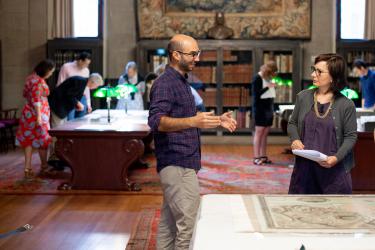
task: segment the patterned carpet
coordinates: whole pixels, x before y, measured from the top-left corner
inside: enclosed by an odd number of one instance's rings
[[[156,240],[157,228],[159,223],[160,217],[160,210],[158,209],[149,208],[141,211],[136,222],[130,238],[127,245],[126,250],[152,250],[156,249]]]
[[[254,165],[250,154],[251,150],[251,146],[227,146],[225,147],[233,152],[223,153],[222,146],[211,146],[207,147],[203,146],[202,151],[202,168],[198,175],[202,194],[217,193],[257,193],[280,194],[287,193],[291,173],[292,169],[288,167],[293,161],[293,156],[281,153],[286,146],[271,146],[269,158],[275,162],[273,164],[261,166]],[[23,157],[21,151],[16,151],[0,156],[0,193],[4,193],[59,194],[75,194],[73,193],[105,194],[109,193],[124,194],[135,193],[124,191],[92,191],[78,190],[60,191],[56,189],[60,184],[69,180],[71,173],[69,168],[52,176],[42,177],[38,177],[30,181],[23,180]],[[161,194],[160,186],[158,176],[156,173],[156,161],[154,156],[149,156],[145,159],[151,166],[147,169],[135,169],[130,172],[129,180],[140,184],[142,190],[135,194]],[[39,163],[36,153],[33,157],[33,168],[37,172]],[[238,147],[245,147],[237,151]],[[220,151],[216,149],[221,147]]]

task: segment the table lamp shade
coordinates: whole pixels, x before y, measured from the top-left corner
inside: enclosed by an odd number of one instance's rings
[[[119,97],[119,95],[115,89],[115,88],[105,86],[98,89],[94,92],[93,96],[99,98],[115,97]]]
[[[134,93],[138,92],[138,90],[135,85],[131,84],[118,84],[114,89],[118,96],[119,97],[125,97],[132,93]]]

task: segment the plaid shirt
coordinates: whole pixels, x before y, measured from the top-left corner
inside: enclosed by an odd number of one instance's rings
[[[165,72],[159,77],[155,81],[152,86],[150,94],[150,105],[148,123],[153,133],[155,142],[155,150],[157,161],[157,171],[160,172],[164,167],[172,165],[199,170],[201,167],[200,136],[200,132],[198,128],[191,128],[173,132],[162,132],[158,131],[161,117],[165,116],[173,118],[184,118],[191,117],[196,115],[196,109],[194,99],[187,80],[181,74],[171,67],[167,66]]]

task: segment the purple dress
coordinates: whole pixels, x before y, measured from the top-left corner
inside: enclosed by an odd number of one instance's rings
[[[342,163],[340,162],[331,168],[325,168],[321,166],[316,162],[297,156],[290,183],[289,194],[352,194],[352,185],[350,172],[346,172]],[[301,140],[305,147],[305,149],[316,150],[321,152],[329,156],[335,155],[338,149],[337,145],[336,136],[335,125],[332,117],[331,112],[323,119],[316,116],[313,109],[304,117],[304,126],[302,131]],[[318,103],[318,110],[321,115],[324,114],[329,106],[329,103],[323,104]]]

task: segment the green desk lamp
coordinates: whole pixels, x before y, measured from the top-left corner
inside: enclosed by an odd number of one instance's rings
[[[114,90],[116,89],[109,86],[105,86],[98,89],[94,92],[93,96],[99,98],[106,98],[108,114],[108,119],[107,117],[108,123],[110,123],[110,106],[111,98],[114,97],[119,97],[119,94]]]
[[[125,112],[127,115],[127,99],[128,99],[130,94],[138,92],[138,90],[135,85],[127,83],[125,84],[120,84],[115,87],[114,90],[116,92],[117,96],[115,97],[119,98],[117,99],[124,98],[125,102]]]

